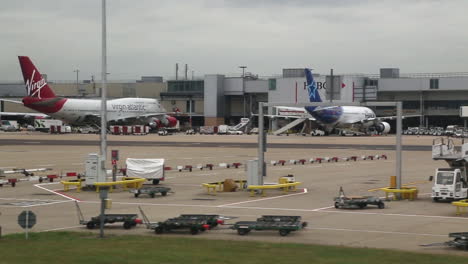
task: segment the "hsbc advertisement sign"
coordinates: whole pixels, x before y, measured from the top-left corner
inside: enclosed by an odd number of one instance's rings
[[[354,101],[354,88],[362,86],[363,78],[359,77],[342,75],[334,75],[333,84],[334,88],[332,92],[329,86],[331,82],[330,76],[323,75],[319,76],[314,76],[314,78],[322,100],[329,100],[332,95],[334,101],[343,102],[350,102]],[[309,100],[304,78],[296,77],[298,78],[276,78],[276,90],[269,90],[268,97],[270,102],[289,102],[293,103],[298,102],[308,102]]]

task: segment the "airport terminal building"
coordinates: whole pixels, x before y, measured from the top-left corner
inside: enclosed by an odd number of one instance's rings
[[[197,79],[178,79],[163,81],[162,77],[154,76],[146,76],[134,81],[110,81],[108,85],[108,98],[136,97],[159,98],[167,111],[177,115],[183,126],[195,126],[227,124],[232,125],[236,123],[243,117],[250,117],[252,113],[258,113],[258,102],[272,102],[283,103],[308,102],[308,96],[305,86],[304,69],[284,69],[280,75],[268,77],[260,77],[249,72],[242,76],[229,76],[221,74],[209,74]],[[411,126],[444,126],[456,124],[466,127],[466,121],[459,117],[459,106],[468,105],[468,73],[447,73],[403,74],[396,68],[380,69],[380,74],[375,75],[357,74],[338,74],[334,75],[314,74],[322,99],[328,101],[332,98],[338,105],[350,102],[388,101],[402,101],[404,114],[409,115],[421,115],[421,118],[410,118],[403,121],[404,128]],[[49,84],[58,96],[78,98],[93,98],[100,96],[100,83],[91,80],[71,81],[58,81],[48,80]],[[26,93],[23,82],[10,83],[0,82],[0,97],[20,100]],[[33,111],[15,103],[2,102],[0,111],[9,112],[31,112]],[[389,107],[380,107],[375,109],[377,116],[395,115],[395,110]],[[274,113],[274,109],[269,109],[269,113]]]

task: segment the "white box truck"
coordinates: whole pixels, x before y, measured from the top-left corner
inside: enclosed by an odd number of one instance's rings
[[[63,122],[61,120],[49,119],[35,119],[34,122],[34,126],[36,131],[47,132],[49,132],[51,126],[63,126]]]

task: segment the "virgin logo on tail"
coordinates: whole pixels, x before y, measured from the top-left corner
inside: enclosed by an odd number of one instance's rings
[[[41,89],[47,85],[47,83],[44,78],[43,78],[36,82],[34,82],[34,76],[36,72],[35,68],[32,73],[32,76],[27,80],[25,84],[26,84],[27,94],[32,97],[34,97],[37,93],[37,97],[40,99],[42,99],[40,93]]]
[[[46,81],[43,77],[40,72],[34,65],[30,59],[26,56],[18,56],[26,88],[27,96],[40,99],[52,98],[56,98],[55,94],[49,86]]]

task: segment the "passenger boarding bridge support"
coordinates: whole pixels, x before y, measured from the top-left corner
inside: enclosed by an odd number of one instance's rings
[[[318,106],[323,107],[344,105],[349,106],[392,106],[396,107],[396,169],[395,167],[397,177],[396,184],[396,189],[401,189],[402,179],[401,181],[402,163],[402,143],[401,139],[402,131],[402,102],[365,102],[361,103],[353,102],[340,104],[335,102],[325,103],[327,102],[303,103],[283,103],[277,102],[269,103],[259,102],[258,125],[259,132],[258,135],[258,164],[264,164],[264,152],[266,152],[266,134],[264,134],[264,117],[263,108],[265,107],[284,106],[295,107]],[[258,166],[258,177],[260,178],[264,175],[266,175],[265,166]]]

